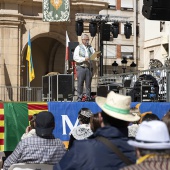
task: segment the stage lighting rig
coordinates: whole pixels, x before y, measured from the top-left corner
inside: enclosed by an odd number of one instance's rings
[[[111,29],[112,35],[113,33],[113,38],[117,38],[119,33],[119,22],[118,21],[114,21],[112,24]]]
[[[109,15],[92,14],[83,13],[76,13],[75,15],[75,19],[76,21],[80,20],[87,21],[93,21],[91,20],[98,22],[102,21],[109,22],[114,22],[115,20],[119,22],[125,23],[128,22],[130,17],[119,16]]]

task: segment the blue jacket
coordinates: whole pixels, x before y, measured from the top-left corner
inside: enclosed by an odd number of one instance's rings
[[[58,164],[54,166],[54,170],[117,170],[122,167],[126,166],[114,152],[107,146],[94,138],[97,136],[103,136],[107,138],[113,142],[129,159],[135,163],[136,159],[134,148],[133,148],[127,144],[127,142],[128,138],[126,137],[128,132],[127,129],[121,129],[121,130],[111,126],[105,126],[107,127],[99,128],[89,139],[85,140],[78,140],[80,141],[75,140],[70,150],[66,152],[66,153]]]

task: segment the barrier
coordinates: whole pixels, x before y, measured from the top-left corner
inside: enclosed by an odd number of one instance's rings
[[[38,103],[6,102],[1,102],[0,105],[0,151],[13,151],[20,140],[22,135],[25,131],[25,129],[28,125],[28,118],[29,116],[44,110],[48,110],[52,112],[55,118],[56,126],[53,133],[56,138],[60,138],[66,145],[68,144],[69,136],[70,131],[78,124],[77,116],[80,109],[84,107],[88,108],[94,113],[100,112],[101,110],[95,102],[58,102]],[[161,119],[170,109],[170,102],[132,102],[130,107],[134,107],[138,104],[140,104],[139,110],[142,113],[149,111],[151,111],[155,114]]]

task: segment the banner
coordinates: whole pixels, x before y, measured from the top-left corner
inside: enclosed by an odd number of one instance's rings
[[[3,103],[0,103],[0,132],[1,130],[0,137],[0,147],[1,151],[13,151],[18,143],[21,139],[21,137],[25,132],[26,128],[29,124],[29,117],[36,113],[36,114],[42,111],[47,111],[48,109],[47,103],[46,102],[36,103],[14,102],[7,102]],[[4,128],[5,126],[5,130],[4,132]]]
[[[43,0],[43,21],[54,22],[59,22],[70,21],[70,4],[69,0]]]

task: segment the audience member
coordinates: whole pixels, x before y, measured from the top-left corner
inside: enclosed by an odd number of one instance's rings
[[[150,121],[143,121],[139,127],[135,140],[135,141],[130,140],[129,142],[128,140],[129,145],[136,147],[136,151],[138,159],[136,164],[122,168],[121,170],[169,170],[170,168],[170,139],[169,135],[168,130],[164,122],[157,120],[154,120]]]
[[[70,133],[70,138],[68,148],[69,151],[72,146],[74,141],[75,140],[81,140],[86,139],[93,134],[93,133],[89,125],[90,124],[83,124],[79,125],[73,129]]]
[[[138,121],[130,123],[128,126],[128,137],[134,139],[136,135],[140,122],[140,119]],[[137,104],[136,106],[130,109],[131,114],[136,114],[140,117],[141,117],[140,111],[139,110],[139,106],[141,105]]]
[[[93,132],[94,132],[99,128],[101,127],[99,117],[99,113],[95,113],[97,114],[93,114],[90,118],[90,127]]]
[[[80,124],[89,124],[90,122],[90,118],[92,115],[92,113],[90,109],[86,108],[84,108],[80,109],[80,111],[78,113],[78,119]]]
[[[24,139],[19,142],[12,154],[8,157],[4,163],[3,169],[6,170],[13,164],[18,163],[37,163],[54,164],[57,162],[59,162],[62,157],[65,153],[66,150],[61,140],[59,139],[55,139],[52,133],[55,126],[54,115],[50,112],[44,111],[37,114],[35,122],[35,127],[36,135]]]
[[[36,135],[35,128],[35,123],[36,115],[38,114],[34,114],[30,119],[30,125],[26,128],[26,132],[22,135],[21,139],[26,139],[24,138],[30,137],[34,135]]]
[[[169,133],[170,135],[170,112],[169,110],[166,114],[166,115],[163,116],[162,120],[167,126]]]
[[[142,118],[142,122],[145,121],[158,120],[160,120],[157,115],[152,113],[153,114],[147,114]]]
[[[78,113],[78,117],[80,125],[79,125],[73,129],[70,133],[70,138],[68,148],[69,151],[70,149],[73,144],[74,140],[80,140],[87,139],[87,137],[89,137],[93,133],[91,129],[90,128],[90,118],[92,115],[92,113],[90,109],[86,108],[82,108]]]
[[[141,117],[139,121],[139,124],[142,123],[143,117],[145,117],[145,115],[150,114],[152,114],[152,111],[146,111],[148,112],[141,113]]]
[[[86,140],[75,140],[71,148],[63,157],[59,163],[54,166],[54,170],[72,170],[70,169],[78,170],[82,169],[83,170],[90,170],[94,169],[99,170],[117,170],[120,168],[125,166],[126,164],[111,148],[103,143],[102,139],[103,139],[115,146],[119,149],[126,158],[128,160],[128,164],[135,163],[136,159],[135,152],[134,148],[127,144],[128,129],[127,128],[128,122],[131,122],[139,120],[141,118],[137,115],[130,113],[131,96],[125,96],[114,93],[112,90],[107,96],[107,98],[97,96],[95,99],[97,103],[102,110],[99,114],[100,124],[101,128],[100,128],[92,135]]]

